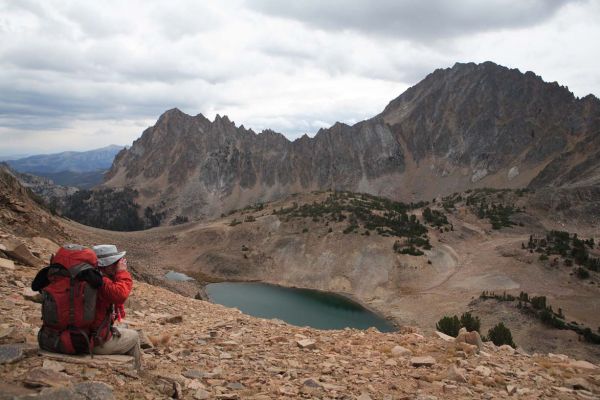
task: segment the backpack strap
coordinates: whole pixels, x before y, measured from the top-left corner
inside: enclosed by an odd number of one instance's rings
[[[92,269],[96,269],[91,265],[86,263],[81,263],[72,267],[68,270],[72,278],[76,278],[79,275],[84,271]]]

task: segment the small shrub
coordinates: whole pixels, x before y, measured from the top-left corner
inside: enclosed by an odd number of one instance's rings
[[[452,317],[446,316],[440,319],[436,325],[436,329],[441,332],[453,337],[457,337],[460,327],[460,321],[456,315]]]
[[[513,340],[512,335],[510,329],[505,326],[502,322],[501,322],[489,330],[487,336],[496,346],[500,346],[506,344],[514,348],[517,348]]]
[[[530,301],[533,308],[539,310],[547,309],[546,308],[546,297],[544,296],[540,296],[538,297],[531,297]]]
[[[580,279],[589,279],[590,277],[590,276],[589,272],[585,269],[581,267],[578,267],[576,270],[576,276]]]
[[[462,314],[460,320],[461,326],[467,329],[467,331],[472,332],[470,331],[475,331],[479,332],[480,330],[480,319],[477,317],[472,316],[471,312],[467,312]]]
[[[188,217],[184,216],[177,215],[175,219],[172,221],[172,225],[177,225],[189,222],[189,221]]]

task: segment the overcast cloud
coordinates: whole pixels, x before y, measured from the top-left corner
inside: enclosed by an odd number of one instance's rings
[[[579,95],[600,94],[600,53],[596,47],[600,32],[600,1],[516,0],[409,1],[405,0],[309,0],[289,2],[275,0],[187,1],[64,1],[0,0],[0,155],[92,149],[113,143],[128,145],[165,110],[176,107],[192,115],[201,113],[211,119],[218,113],[255,130],[274,129],[293,139],[305,133],[311,136],[320,128],[338,121],[353,123],[379,113],[387,103],[437,68],[451,67],[455,62],[490,60],[523,71],[532,70],[548,81],[557,81]]]

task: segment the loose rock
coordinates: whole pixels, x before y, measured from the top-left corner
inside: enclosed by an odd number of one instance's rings
[[[80,383],[74,386],[73,391],[78,394],[83,395],[86,400],[114,400],[113,388],[110,386],[102,382],[96,382],[92,381],[90,382],[86,382]]]
[[[303,349],[315,349],[316,347],[316,341],[311,339],[303,339],[301,340],[297,340],[296,342],[299,347]]]
[[[401,357],[408,356],[412,355],[412,351],[411,351],[403,346],[397,345],[393,347],[391,351],[391,354],[396,357]]]
[[[8,364],[16,362],[20,360],[24,357],[23,351],[23,347],[20,345],[9,344],[0,346],[0,365],[4,364]]]
[[[429,367],[436,364],[436,360],[433,357],[429,356],[425,356],[421,357],[412,357],[410,361],[412,366],[416,367],[420,367],[423,366]]]
[[[11,260],[6,259],[4,258],[0,258],[0,268],[2,268],[8,270],[14,270],[15,268],[14,262]]]
[[[23,382],[26,386],[31,387],[55,387],[66,386],[70,381],[70,377],[64,373],[53,371],[55,370],[44,368],[35,368],[28,371],[23,378]]]

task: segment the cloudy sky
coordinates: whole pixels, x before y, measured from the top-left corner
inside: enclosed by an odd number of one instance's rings
[[[297,0],[166,1],[0,0],[0,156],[89,149],[112,144],[130,144],[167,109],[177,107],[190,115],[201,113],[211,119],[218,113],[255,130],[272,128],[293,139],[306,133],[311,137],[318,129],[338,121],[352,123],[378,114],[388,102],[437,68],[449,68],[456,62],[480,62],[489,60],[523,71],[532,70],[547,80],[568,86],[577,96],[600,95],[600,51],[600,0],[429,0]]]

